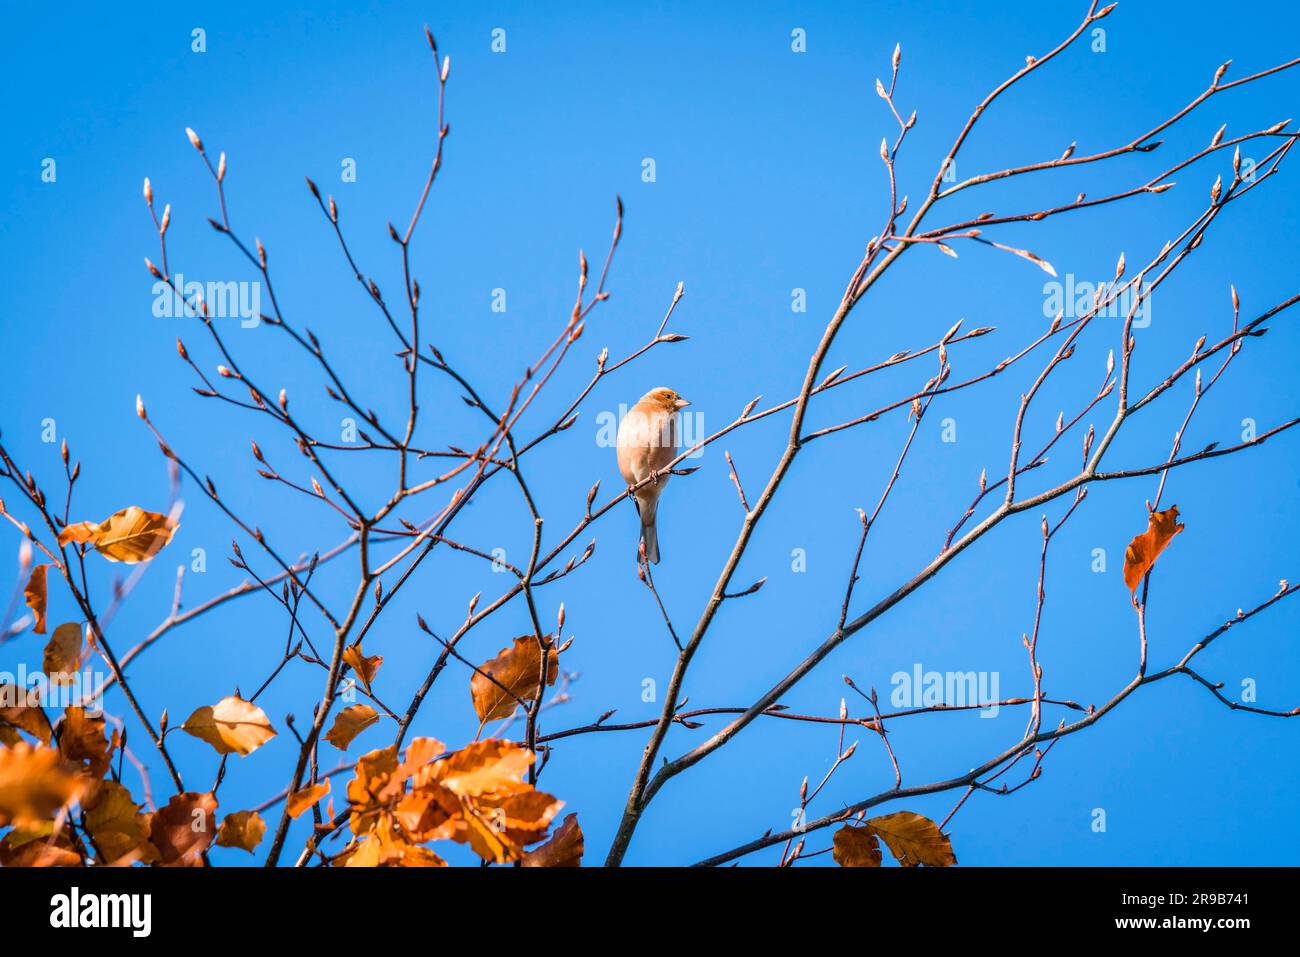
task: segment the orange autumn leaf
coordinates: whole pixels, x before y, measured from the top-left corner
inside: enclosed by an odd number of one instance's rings
[[[584,838],[575,814],[569,814],[550,840],[525,854],[522,859],[522,867],[580,867],[584,849]]]
[[[547,793],[539,791],[530,786],[525,790],[500,796],[490,795],[476,799],[475,804],[493,823],[496,829],[520,846],[536,843],[544,838],[552,820],[565,803]]]
[[[836,832],[833,838],[833,859],[842,867],[881,867],[882,855],[877,837],[870,826],[861,826],[845,825]]]
[[[75,623],[64,623],[55,629],[44,650],[42,669],[54,684],[69,684],[75,680],[75,674],[80,666],[83,642],[81,625]]]
[[[408,746],[399,772],[403,779],[411,778],[445,752],[445,745],[436,739],[425,737],[420,737],[412,740]]]
[[[66,827],[52,844],[45,840],[22,841],[17,830],[10,831],[0,842],[0,867],[64,867],[77,866],[81,863],[81,859],[72,848]]]
[[[58,749],[68,763],[87,772],[93,780],[92,786],[96,788],[109,768],[113,746],[106,733],[105,719],[102,714],[89,714],[84,707],[68,706],[58,726]]]
[[[212,745],[219,754],[237,753],[245,757],[277,734],[262,709],[235,694],[221,700],[216,705],[200,707],[181,726],[186,732]]]
[[[7,725],[30,734],[45,744],[50,744],[52,731],[50,723],[39,703],[34,691],[12,683],[0,684],[0,725]]]
[[[930,866],[954,866],[957,862],[949,839],[932,820],[913,812],[901,811],[867,820],[866,824],[883,840],[900,864],[906,867],[921,865]]]
[[[348,647],[343,654],[343,661],[354,670],[368,693],[371,692],[371,685],[378,670],[384,660],[382,656],[365,656],[359,643]]]
[[[93,522],[80,522],[65,526],[58,536],[58,545],[93,543],[99,533],[99,525]]]
[[[286,809],[291,819],[295,819],[322,799],[330,790],[330,784],[327,779],[294,792],[287,798]]]
[[[226,815],[222,822],[216,841],[217,846],[236,848],[252,853],[261,841],[266,830],[266,823],[256,811],[240,811]]]
[[[533,752],[514,743],[496,738],[472,743],[449,757],[432,765],[432,779],[455,793],[472,797],[521,791],[531,787],[521,781],[522,776],[535,759]]]
[[[86,783],[65,766],[59,753],[50,747],[21,745],[0,749],[0,826],[14,825],[19,828],[35,828],[48,821],[79,798]]]
[[[347,708],[337,714],[333,725],[325,737],[327,741],[341,750],[346,750],[356,736],[379,720],[378,715],[374,708],[364,704],[357,704]]]
[[[419,787],[406,794],[398,803],[393,812],[393,817],[411,839],[418,842],[450,838],[456,833],[458,826],[456,819],[461,809],[459,803],[450,793],[435,787]]]
[[[1135,592],[1142,579],[1150,571],[1157,559],[1175,535],[1186,527],[1178,521],[1178,509],[1176,505],[1163,512],[1153,511],[1149,513],[1147,530],[1133,539],[1125,551],[1123,574],[1125,583],[1131,592]]]
[[[36,565],[33,569],[24,590],[24,600],[33,613],[34,619],[33,631],[37,634],[46,634],[47,582],[47,571],[51,567],[49,563]]]
[[[448,867],[447,862],[433,851],[421,846],[408,845],[403,848],[401,856],[393,860],[386,862],[386,866],[407,867]]]
[[[474,707],[480,721],[484,723],[512,715],[519,700],[529,702],[537,698],[541,688],[543,658],[536,636],[527,635],[516,639],[511,647],[504,649],[493,659],[485,663],[471,677],[471,690]],[[558,655],[550,636],[546,636],[546,685],[554,685],[558,672]]]
[[[380,865],[381,859],[380,843],[378,839],[372,836],[368,836],[355,846],[342,853],[338,859],[338,863],[344,867],[376,867]]]
[[[212,841],[214,836],[217,801],[211,793],[183,792],[172,797],[167,805],[154,813],[150,823],[150,841],[159,852],[161,866],[200,866],[202,853]]]
[[[462,813],[457,823],[459,827],[450,837],[462,843],[468,843],[473,851],[486,861],[501,864],[518,860],[523,852],[521,846],[508,835],[497,818],[488,816],[469,799],[461,796]]]
[[[126,787],[114,781],[102,781],[94,803],[87,811],[85,817],[85,828],[90,835],[97,853],[98,864],[125,866],[138,862],[151,863],[158,859],[158,851],[149,843],[150,819],[135,803]]]
[[[532,751],[511,742],[490,739],[471,744],[450,756],[431,765],[417,788],[427,788],[442,809],[454,815],[438,829],[437,836],[468,844],[483,859],[497,863],[511,862],[521,858],[523,846],[542,839],[550,822],[564,802],[537,790],[522,778],[535,757]]]
[[[73,542],[90,544],[109,561],[133,564],[148,560],[169,543],[179,526],[167,516],[131,506],[115,513],[97,526],[87,521],[66,526],[58,537],[59,545],[65,545]]]

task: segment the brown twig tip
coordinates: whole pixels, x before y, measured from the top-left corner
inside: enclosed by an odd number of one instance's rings
[[[192,146],[201,153],[205,151],[201,140],[197,134],[192,128],[186,127],[185,132]]]
[[[152,208],[153,200],[153,194],[149,177],[145,177],[143,183],[143,195],[148,205]]]

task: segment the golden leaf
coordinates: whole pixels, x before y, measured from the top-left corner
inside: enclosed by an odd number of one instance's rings
[[[569,814],[550,840],[525,854],[522,859],[522,867],[580,867],[584,849],[584,838],[575,814]]]
[[[411,867],[444,867],[448,866],[446,861],[434,852],[424,847],[408,845],[403,848],[402,855],[394,860],[387,861],[386,866]]]
[[[58,544],[62,546],[72,543],[93,543],[99,533],[99,526],[92,522],[80,522],[65,526],[58,536]]]
[[[498,739],[489,739],[472,743],[449,757],[432,765],[432,779],[455,793],[472,797],[488,794],[525,790],[531,786],[521,782],[521,777],[534,760],[533,753],[520,745]]]
[[[519,700],[527,702],[535,700],[540,692],[543,660],[540,647],[535,636],[525,636],[515,639],[512,646],[502,650],[495,658],[485,663],[472,675],[471,688],[474,708],[482,723],[512,715]],[[558,672],[558,653],[547,635],[546,685],[554,685]]]
[[[1178,509],[1176,505],[1165,511],[1149,513],[1147,530],[1133,539],[1126,549],[1123,569],[1125,585],[1134,593],[1143,577],[1150,571],[1157,559],[1175,535],[1184,529],[1184,524],[1178,522]]]
[[[24,743],[10,748],[0,749],[0,826],[13,825],[20,828],[38,827],[79,798],[84,788],[84,782],[65,767],[58,752],[51,748],[41,746],[33,747]]]
[[[371,684],[384,659],[379,655],[366,657],[362,651],[360,642],[348,647],[343,654],[343,661],[354,670],[368,693],[371,692]]]
[[[833,844],[833,858],[842,867],[880,867],[882,860],[882,855],[876,835],[870,826],[860,826],[846,825],[834,833]]]
[[[47,571],[51,567],[49,563],[37,565],[33,568],[24,592],[25,602],[32,611],[34,616],[33,632],[37,634],[46,634],[47,582]]]
[[[54,684],[71,684],[75,679],[75,675],[80,666],[82,650],[82,627],[76,623],[65,623],[57,627],[44,649],[43,658],[43,670]]]
[[[380,842],[374,836],[368,836],[354,847],[344,852],[339,858],[339,863],[345,867],[377,867],[380,863]]]
[[[353,834],[359,837],[371,832],[376,827],[377,813],[373,807],[385,805],[399,798],[404,790],[405,777],[398,773],[398,765],[395,745],[369,752],[361,757],[355,765],[356,777],[347,784],[346,794],[352,810],[349,821]]]
[[[885,843],[902,866],[951,866],[957,863],[949,838],[943,834],[932,820],[913,812],[902,811],[867,820],[867,824]]]
[[[457,821],[452,820],[460,813],[460,806],[448,790],[437,787],[423,787],[412,790],[403,797],[394,810],[394,817],[411,839],[418,842],[450,838],[458,831]]]
[[[148,841],[150,826],[149,816],[142,813],[126,787],[114,781],[102,781],[95,802],[85,813],[85,827],[91,836],[100,864],[126,866],[136,862],[151,863],[158,859],[158,852]]]
[[[379,720],[378,715],[374,708],[364,704],[356,704],[343,710],[337,714],[333,725],[326,735],[326,740],[341,750],[346,750],[355,737]]]
[[[146,511],[136,506],[130,506],[115,513],[98,526],[85,522],[66,526],[58,537],[59,544],[64,545],[73,542],[90,544],[109,561],[133,564],[148,560],[169,543],[179,526],[165,515]]]
[[[183,730],[211,744],[219,754],[237,753],[242,756],[251,753],[276,734],[264,712],[254,704],[235,695],[224,698],[215,705],[198,708],[182,725]]]
[[[0,867],[62,867],[77,866],[81,864],[81,859],[72,848],[66,827],[52,844],[44,840],[23,841],[18,831],[10,831],[0,843]]]
[[[58,748],[64,759],[71,765],[87,772],[93,780],[92,786],[97,788],[110,765],[110,758],[113,748],[106,734],[105,720],[102,714],[89,715],[83,707],[68,706],[58,726]]]
[[[399,772],[403,779],[409,778],[416,774],[445,752],[445,747],[443,743],[433,738],[421,737],[413,739],[407,747],[404,758]],[[424,777],[417,780],[422,782]]]
[[[291,819],[295,819],[322,799],[331,790],[329,781],[325,780],[293,792],[286,801],[286,809]]]
[[[8,725],[30,734],[45,744],[50,744],[52,731],[50,723],[39,703],[35,692],[12,683],[0,684],[0,724]]]
[[[217,802],[212,793],[183,792],[172,797],[167,805],[153,814],[150,824],[150,840],[160,854],[160,863],[164,866],[200,866],[202,853],[213,840]]]
[[[215,842],[219,846],[237,848],[252,853],[261,841],[266,829],[266,823],[256,811],[240,811],[225,815]]]
[[[532,844],[544,838],[551,822],[565,802],[529,786],[524,790],[499,796],[489,795],[475,799],[476,806],[492,819],[497,828],[502,831],[514,842],[520,845]]]

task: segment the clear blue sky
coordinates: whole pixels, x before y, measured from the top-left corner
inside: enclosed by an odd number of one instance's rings
[[[316,331],[370,406],[394,417],[405,401],[387,329],[355,284],[302,181],[307,174],[338,199],[355,254],[394,300],[401,271],[384,223],[408,218],[432,153],[435,82],[421,27],[428,23],[453,61],[446,160],[414,249],[430,337],[497,404],[571,309],[577,249],[602,257],[618,192],[628,211],[606,303],[521,434],[550,422],[586,382],[601,346],[622,357],[650,336],[680,279],[687,288],[672,328],[691,340],[659,349],[601,385],[570,432],[528,461],[551,541],[573,525],[592,481],[618,488],[613,452],[596,444],[596,416],[662,383],[678,388],[716,428],[758,394],[780,400],[796,393],[807,359],[887,201],[878,145],[894,124],[872,87],[901,41],[900,109],[920,114],[900,165],[901,191],[918,198],[973,104],[1032,54],[1042,55],[1079,22],[1085,2],[1013,3],[638,4],[156,4],[11,9],[1,64],[8,105],[0,160],[4,442],[56,492],[58,445],[41,443],[42,419],[52,418],[84,466],[74,520],[166,503],[165,464],[132,409],[137,392],[176,446],[290,554],[328,547],[345,535],[335,513],[256,478],[249,437],[290,468],[300,460],[261,420],[195,396],[173,340],[182,333],[205,369],[217,363],[192,322],[155,318],[142,257],[157,250],[139,188],[145,174],[172,209],[172,269],[200,279],[253,279],[204,219],[216,211],[210,183],[182,130],[229,154],[228,197],[236,229],[266,242],[285,314]],[[1294,774],[1300,724],[1231,713],[1188,680],[1154,685],[1048,755],[1042,779],[1012,797],[974,796],[950,826],[962,864],[1297,864],[1300,829]],[[1183,106],[1229,57],[1236,77],[1295,57],[1296,12],[1278,2],[1226,17],[1220,4],[1126,2],[1107,20],[1105,53],[1080,45],[997,105],[959,158],[962,175],[1121,143]],[[757,534],[737,580],[769,579],[762,593],[725,606],[686,683],[692,707],[748,704],[833,628],[858,528],[854,507],[873,507],[909,424],[897,415],[808,448]],[[1188,523],[1152,579],[1152,667],[1170,665],[1201,635],[1299,575],[1297,438],[1287,436],[1240,456],[1172,474],[1166,496]],[[1021,634],[1032,627],[1039,514],[1006,523],[915,596],[836,652],[784,702],[803,712],[834,714],[849,676],[886,694],[897,670],[996,671],[1005,696],[1030,690]],[[986,369],[1043,327],[1044,272],[981,247],[954,259],[918,249],[859,306],[827,365],[857,367],[935,339],[959,318],[999,332],[952,352],[957,376]],[[1138,640],[1119,568],[1155,479],[1099,486],[1053,545],[1041,654],[1048,694],[1101,704],[1133,674]],[[801,777],[819,780],[835,753],[831,729],[767,719],[662,791],[637,833],[629,863],[691,862],[790,823]],[[545,731],[583,724],[612,707],[622,721],[658,715],[640,696],[645,677],[666,686],[674,651],[631,560],[636,525],[630,505],[600,522],[596,557],[579,575],[541,592],[544,621],[567,603],[572,703],[546,712]],[[932,556],[972,495],[980,468],[1003,469],[1015,404],[1039,367],[1026,365],[982,387],[936,401],[867,552],[856,610],[895,588]],[[1293,166],[1228,211],[1195,258],[1154,300],[1152,326],[1140,332],[1135,375],[1146,384],[1230,323],[1229,281],[1249,316],[1296,292],[1300,196]],[[778,457],[789,420],[781,416],[708,449],[692,478],[672,480],[660,509],[660,586],[678,628],[689,631],[734,540],[741,515],[721,451],[730,449],[753,496]],[[174,720],[239,688],[249,695],[277,662],[287,623],[267,597],[234,602],[171,634],[130,670],[146,709]],[[1180,173],[1177,190],[999,235],[1082,279],[1109,278],[1119,253],[1142,264],[1201,210],[1227,155]],[[1300,71],[1212,99],[1152,154],[993,188],[936,219],[1137,184],[1202,145],[1226,121],[1232,136],[1295,114]],[[414,625],[417,610],[442,634],[454,631],[473,592],[492,598],[509,583],[474,559],[439,550],[365,645],[386,659],[376,688],[402,708],[438,650]],[[1293,361],[1300,335],[1290,314],[1252,341],[1194,419],[1187,446],[1237,442],[1246,417],[1266,428],[1300,411]],[[603,859],[646,736],[626,731],[563,741],[541,780],[580,816],[591,864]],[[225,560],[234,528],[188,483],[183,527],[109,631],[121,651],[165,617],[175,566],[204,547],[208,571],[186,576],[189,606],[241,580]],[[1216,644],[1201,665],[1233,695],[1251,677],[1265,708],[1300,704],[1299,605],[1284,603]],[[908,785],[963,772],[1020,736],[1024,713],[1006,708],[996,720],[945,714],[897,723],[892,738]],[[283,715],[306,725],[322,679],[297,663],[263,699],[280,737],[228,768],[220,813],[254,806],[285,785],[296,749]],[[266,327],[229,335],[261,378],[287,388],[323,434],[338,415],[309,368]],[[1097,327],[1030,416],[1032,445],[1094,390],[1117,332]],[[517,496],[502,482],[457,520],[457,536],[523,562],[530,528]],[[415,730],[459,746],[475,733],[466,669],[453,665],[426,704]],[[1162,457],[1191,396],[1184,382],[1114,447],[1111,465],[1150,464]],[[818,815],[888,787],[893,775],[878,739],[861,729],[859,750],[812,809]],[[825,425],[879,406],[931,374],[925,364],[842,389],[813,408],[812,422]],[[483,430],[449,387],[429,388],[427,442],[473,445]],[[526,629],[522,605],[476,629],[462,650],[484,661]],[[217,763],[208,746],[180,734],[169,739],[191,787],[208,788]],[[3,648],[0,666],[38,665],[42,639],[29,634]],[[956,794],[892,805],[943,818]],[[391,480],[373,469],[350,472],[376,502]],[[351,757],[392,740],[387,721],[355,742]],[[706,732],[675,729],[665,752],[675,757]],[[1050,468],[1063,475],[1078,454],[1073,436]],[[134,736],[161,793],[161,762]],[[109,569],[96,562],[98,602],[107,600]],[[808,312],[791,313],[793,288],[807,289]],[[790,51],[792,29],[806,29],[807,53]],[[642,158],[656,159],[657,182],[641,182]],[[341,590],[352,565],[320,574]],[[508,312],[491,311],[492,289],[506,289]],[[340,181],[343,158],[356,160],[356,183]],[[1107,550],[1107,572],[1091,572],[1094,548]],[[940,441],[945,417],[956,419],[957,442]],[[206,53],[191,52],[193,28],[206,30]],[[807,573],[790,570],[794,548],[806,550]],[[506,30],[506,53],[489,49],[495,27]],[[1107,811],[1106,833],[1092,831],[1093,808]],[[43,159],[57,161],[57,181],[41,181]],[[75,617],[59,592],[51,617]]]

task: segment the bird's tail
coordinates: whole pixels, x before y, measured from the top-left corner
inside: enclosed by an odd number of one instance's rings
[[[656,523],[657,501],[646,503],[638,502],[641,520],[641,538],[644,542],[647,560],[653,564],[658,564],[660,560],[658,544]]]

